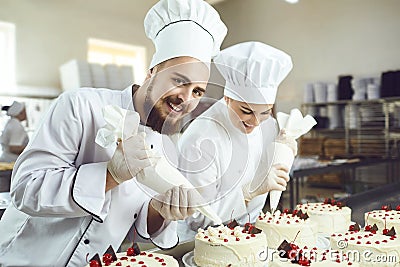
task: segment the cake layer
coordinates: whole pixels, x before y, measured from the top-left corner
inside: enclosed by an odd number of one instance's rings
[[[351,209],[348,207],[342,207],[337,205],[333,205],[328,203],[308,203],[306,204],[301,204],[297,205],[297,209],[307,213],[311,220],[317,223],[317,231],[326,235],[329,235],[336,232],[346,232],[351,222]]]
[[[295,254],[292,254],[295,259],[297,260],[293,263],[290,259],[280,257],[278,253],[274,254],[270,262],[268,262],[268,267],[282,267],[289,266],[287,267],[304,266],[318,267],[343,266],[350,266],[355,267],[362,266],[357,262],[355,262],[348,258],[347,255],[337,250],[320,250],[315,248],[311,249],[303,248],[301,250],[303,254],[302,255],[306,259],[305,261],[303,257],[303,263],[298,261],[302,258]]]
[[[365,225],[372,225],[376,224],[379,229],[385,229],[385,222],[386,224],[386,229],[390,229],[394,227],[396,232],[400,234],[400,211],[394,210],[386,211],[388,210],[372,210],[374,211],[366,212],[364,216],[365,221]]]
[[[260,215],[257,220],[255,226],[260,229],[266,234],[268,245],[268,247],[275,249],[285,240],[295,241],[299,246],[305,246],[312,247],[316,245],[317,239],[317,224],[309,219],[303,219],[291,213],[281,213],[280,211],[276,211],[273,215],[269,212]]]
[[[380,234],[382,230],[378,230],[377,232],[372,232],[364,231],[360,232],[356,231],[350,231],[343,233],[336,233],[331,235],[330,240],[332,249],[340,249],[352,255],[354,257],[358,257],[359,262],[362,262],[362,266],[400,266],[400,239],[395,236],[388,236]]]
[[[152,253],[142,252],[138,255],[134,256],[128,256],[126,251],[123,253],[116,253],[117,260],[109,263],[102,263],[102,266],[116,266],[129,267],[127,266],[134,267],[138,266],[142,267],[144,266],[151,267],[158,267],[162,266],[173,267],[179,267],[178,261],[171,256],[157,253]],[[86,267],[95,267],[89,263]]]
[[[262,232],[256,233],[251,233],[252,226],[244,228],[245,227],[237,226],[232,229],[225,226],[221,225],[217,227],[209,227],[205,230],[199,229],[195,237],[194,260],[198,266],[206,267],[207,266],[223,267],[230,266],[264,266],[266,263],[260,260],[260,254],[265,253],[267,245],[266,235]]]

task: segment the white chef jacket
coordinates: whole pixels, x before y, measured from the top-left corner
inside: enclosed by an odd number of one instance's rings
[[[102,114],[102,107],[111,104],[133,110],[132,99],[132,87],[122,91],[88,88],[62,94],[52,106],[30,142],[15,164],[11,185],[12,204],[7,208],[0,222],[0,266],[84,266],[91,257],[97,253],[102,255],[110,244],[117,250],[133,223],[139,235],[145,238],[150,238],[147,232],[147,213],[150,196],[142,191],[134,180],[127,181],[110,190],[105,193],[105,180],[108,162],[116,149],[116,145],[110,148],[103,148],[95,143],[96,132],[106,124]],[[163,248],[170,248],[177,245],[176,222],[165,222],[159,231],[151,236],[151,242]]]
[[[6,124],[3,130],[2,135],[0,138],[0,142],[2,147],[3,152],[0,158],[0,162],[15,162],[19,155],[9,151],[9,146],[22,146],[22,145],[26,146],[29,140],[28,134],[26,132],[23,125],[21,123],[17,118],[11,117],[9,121]]]
[[[248,222],[254,223],[265,202],[267,194],[257,196],[246,205],[242,191],[242,186],[251,181],[256,175],[265,175],[270,162],[266,153],[266,148],[275,138],[277,134],[277,123],[272,117],[264,121],[249,134],[243,133],[233,125],[229,117],[227,104],[222,98],[191,123],[178,142],[179,166],[181,171],[208,201],[224,222],[235,219],[241,224]],[[180,221],[178,228],[181,240],[189,238],[194,235],[196,230],[213,224],[210,220],[197,213],[186,219],[184,224]]]

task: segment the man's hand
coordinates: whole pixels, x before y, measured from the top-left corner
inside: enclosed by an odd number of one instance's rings
[[[119,184],[130,179],[134,177],[143,169],[156,163],[159,157],[157,157],[153,151],[145,145],[145,133],[139,133],[132,136],[120,142],[112,158],[108,163],[107,168],[109,172],[112,176],[115,181]]]

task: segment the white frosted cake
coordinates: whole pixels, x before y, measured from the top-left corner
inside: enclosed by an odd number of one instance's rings
[[[382,235],[383,229],[378,230],[375,224],[371,229],[371,231],[350,231],[343,233],[336,233],[331,235],[330,240],[332,249],[340,249],[350,254],[355,257],[361,262],[362,266],[383,266],[387,267],[392,266],[400,266],[400,239],[395,236],[394,228],[386,232],[389,235]]]
[[[139,266],[141,267],[145,266],[150,267],[159,267],[163,266],[172,267],[179,267],[178,261],[171,256],[157,253],[140,252],[140,254],[136,255],[128,249],[128,251],[123,253],[117,253],[113,255],[107,253],[103,255],[101,260],[98,256],[96,259],[92,259],[86,267],[110,266],[135,267]],[[100,266],[99,261],[102,261]]]
[[[307,247],[299,247],[293,243],[289,243],[285,240],[279,247],[276,253],[273,253],[269,262],[268,263],[268,267],[303,266],[321,267],[340,266],[351,266],[356,267],[360,266],[358,262],[353,260],[346,254],[341,251],[337,250],[322,250],[315,247],[311,248]]]
[[[278,210],[273,215],[269,212],[260,214],[257,219],[255,226],[260,229],[266,234],[268,245],[268,247],[276,249],[284,240],[289,240],[291,241],[296,239],[296,243],[300,246],[314,247],[317,241],[317,224],[309,219],[306,214],[298,214],[296,215],[286,210],[282,213]]]
[[[313,203],[301,204],[297,205],[297,209],[307,213],[311,220],[317,223],[317,231],[326,235],[329,235],[336,232],[345,232],[348,228],[351,223],[351,208],[343,206],[340,202],[336,202],[327,200],[323,203]]]
[[[365,221],[365,225],[372,225],[376,224],[379,229],[384,229],[386,225],[386,229],[390,229],[390,228],[394,227],[396,232],[400,234],[400,205],[395,209],[397,210],[390,210],[387,206],[383,206],[381,210],[375,210],[368,212],[365,213],[364,217]]]
[[[264,233],[250,224],[246,224],[244,228],[238,225],[229,227],[222,225],[215,227],[209,227],[205,230],[203,229],[199,229],[195,237],[194,261],[199,266],[219,266],[223,267],[230,266],[246,266],[250,267],[255,266],[265,266],[265,262],[261,261],[259,255],[267,250],[267,241]]]

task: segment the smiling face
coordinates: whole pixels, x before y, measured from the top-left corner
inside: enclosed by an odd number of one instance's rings
[[[183,117],[194,109],[205,92],[207,83],[209,78],[209,69],[205,64],[193,58],[187,57],[179,57],[163,62],[152,69],[147,80],[147,89],[144,101],[144,113],[146,117],[143,121],[154,130],[164,134],[172,134],[180,131],[180,123]]]
[[[248,134],[252,132],[260,123],[269,118],[272,113],[273,104],[252,104],[235,100],[231,98],[225,96],[224,98],[227,104],[228,108],[229,116],[234,126],[239,129],[244,133]]]

